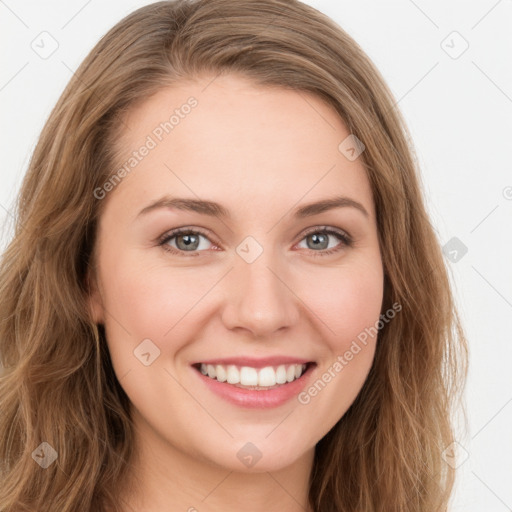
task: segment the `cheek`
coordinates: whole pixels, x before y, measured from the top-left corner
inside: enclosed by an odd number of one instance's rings
[[[329,343],[331,351],[338,353],[346,350],[353,340],[368,327],[372,326],[378,321],[382,305],[383,295],[383,274],[378,261],[373,265],[349,266],[335,270],[329,269],[324,275],[324,280],[318,274],[314,280],[314,284],[309,282],[307,294],[303,292],[308,307],[317,317],[325,335],[324,341]]]
[[[104,269],[104,292],[106,315],[105,323],[107,343],[114,369],[121,384],[135,406],[150,418],[155,405],[161,398],[164,403],[179,403],[180,387],[174,385],[174,380],[161,368],[168,368],[170,362],[189,341],[196,328],[190,324],[191,310],[200,297],[206,293],[210,284],[203,282],[201,289],[198,276],[194,277],[181,269],[157,268],[135,258],[119,258],[116,264]]]
[[[303,414],[309,417],[314,416],[322,419],[322,436],[326,433],[345,413],[356,398],[365,382],[374,358],[377,336],[375,326],[378,322],[382,306],[383,290],[382,274],[377,264],[372,270],[358,270],[353,267],[337,273],[331,273],[331,279],[326,281],[324,286],[309,294],[308,305],[321,320],[317,324],[322,330],[320,351],[324,353],[321,365],[307,388],[299,394],[298,399],[303,408]]]
[[[173,269],[149,265],[144,259],[133,256],[117,260],[116,265],[106,265],[104,271],[105,307],[117,321],[136,337],[150,337],[161,338],[192,308],[194,304],[207,290],[208,280],[200,281],[197,271],[193,273],[179,268]]]

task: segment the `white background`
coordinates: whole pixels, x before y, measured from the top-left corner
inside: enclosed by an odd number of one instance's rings
[[[503,512],[512,510],[512,341],[511,337],[512,299],[512,167],[509,156],[512,143],[512,0],[457,1],[396,0],[391,2],[363,1],[308,0],[310,4],[331,17],[357,41],[376,64],[393,92],[410,129],[417,152],[430,212],[442,245],[456,236],[467,248],[467,252],[455,262],[448,261],[471,351],[470,373],[466,391],[468,430],[459,434],[459,479],[451,510],[469,512]],[[43,2],[16,0],[0,0],[0,41],[2,46],[0,74],[0,133],[1,155],[0,221],[3,228],[1,243],[4,248],[11,232],[12,206],[29,158],[43,124],[73,72],[101,36],[127,13],[150,2],[131,0],[47,0]],[[46,49],[52,45],[48,35],[40,36],[46,30],[58,44],[56,51],[45,60],[30,47],[46,36]],[[469,47],[459,56],[467,43]]]

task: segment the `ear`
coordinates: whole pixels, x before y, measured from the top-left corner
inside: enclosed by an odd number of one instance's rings
[[[96,324],[104,324],[104,311],[103,300],[99,288],[99,284],[95,270],[89,267],[85,278],[88,295],[87,300],[90,313],[93,320]]]

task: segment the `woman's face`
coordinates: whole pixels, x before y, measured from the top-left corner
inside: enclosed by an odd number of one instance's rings
[[[118,143],[118,177],[94,192],[105,207],[98,226],[96,287],[90,298],[95,321],[104,324],[114,369],[133,406],[133,417],[140,439],[160,452],[178,452],[196,460],[238,471],[267,471],[285,467],[312,453],[315,445],[343,416],[362,387],[372,363],[376,339],[365,332],[379,320],[383,294],[383,274],[372,194],[363,164],[345,126],[334,110],[313,95],[277,88],[259,88],[244,78],[228,75],[166,88],[127,114]],[[328,209],[322,201],[337,200]],[[172,234],[178,227],[185,232]]]

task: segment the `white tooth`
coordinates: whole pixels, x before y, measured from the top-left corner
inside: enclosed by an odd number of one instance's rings
[[[286,368],[284,365],[281,365],[277,367],[276,376],[276,383],[279,384],[283,384],[287,381],[287,377]]]
[[[295,378],[299,378],[301,376],[302,372],[302,365],[295,365]]]
[[[258,373],[258,386],[268,387],[276,385],[276,373],[272,367],[265,367],[260,369]]]
[[[236,366],[230,364],[227,368],[227,373],[226,378],[227,376],[227,382],[230,384],[236,384],[240,383],[240,373]]]
[[[217,365],[216,368],[216,377],[219,382],[225,382],[227,378],[226,372],[223,366],[219,365]]]
[[[290,365],[287,369],[286,375],[287,379],[287,382],[292,382],[295,378],[295,365]]]
[[[206,365],[201,363],[200,368],[200,370],[203,375],[207,375],[208,374],[207,367]]]
[[[258,374],[257,369],[245,366],[241,368],[240,375],[240,384],[248,386],[253,386],[258,385]]]
[[[215,368],[213,365],[209,364],[208,363],[207,368],[208,376],[212,378],[214,378],[216,377],[216,373]]]

